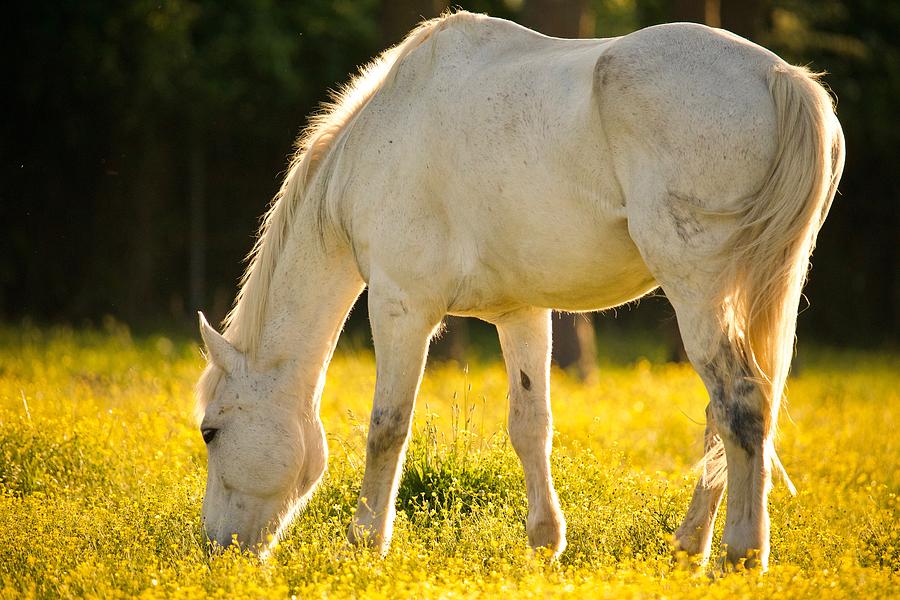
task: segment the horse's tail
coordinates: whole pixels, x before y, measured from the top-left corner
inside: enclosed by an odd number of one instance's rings
[[[808,69],[780,63],[771,67],[767,75],[767,83],[775,106],[777,127],[777,149],[769,174],[758,192],[737,209],[738,228],[726,245],[728,257],[716,303],[720,307],[723,326],[731,346],[737,350],[763,395],[763,421],[767,444],[771,444],[793,352],[798,306],[816,237],[831,205],[844,165],[843,135],[835,114],[831,96]]]

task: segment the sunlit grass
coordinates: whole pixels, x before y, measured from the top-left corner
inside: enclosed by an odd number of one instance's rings
[[[689,366],[641,362],[625,365],[603,363],[598,384],[583,386],[557,371],[553,375],[555,430],[554,476],[568,523],[569,548],[558,563],[547,563],[528,552],[524,527],[526,505],[521,470],[503,431],[507,408],[505,372],[499,361],[429,366],[418,403],[414,437],[401,487],[393,547],[386,559],[348,547],[343,539],[361,481],[365,433],[374,379],[374,359],[368,351],[338,352],[330,371],[322,410],[332,456],[325,482],[267,563],[232,551],[211,560],[205,556],[199,525],[205,463],[203,444],[192,417],[192,387],[202,363],[193,345],[156,336],[134,342],[124,329],[81,333],[23,328],[0,330],[0,596],[73,596],[349,596],[394,597],[503,595],[609,597],[891,597],[900,582],[900,530],[897,495],[900,490],[900,437],[897,411],[900,365],[897,355],[816,352],[801,356],[802,370],[790,383],[790,402],[781,422],[780,455],[800,491],[794,499],[778,484],[772,494],[773,563],[768,575],[697,573],[671,566],[668,542],[686,507],[695,475],[690,468],[700,455],[705,401],[702,385]]]

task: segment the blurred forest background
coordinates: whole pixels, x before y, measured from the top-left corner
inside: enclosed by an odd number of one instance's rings
[[[4,9],[6,87],[0,186],[0,321],[91,325],[110,315],[138,329],[193,327],[197,307],[220,320],[228,308],[261,214],[277,189],[295,139],[308,114],[365,61],[396,42],[421,18],[437,16],[448,4],[437,0],[233,0],[15,2]],[[611,37],[664,21],[697,21],[729,29],[772,49],[788,61],[828,72],[847,140],[847,164],[840,192],[819,240],[807,294],[812,303],[800,317],[801,335],[834,345],[896,346],[900,297],[898,290],[900,126],[896,120],[900,87],[900,3],[871,0],[477,0],[452,5],[513,20],[553,36]],[[599,329],[643,328],[667,339],[676,339],[671,309],[659,299],[597,319]],[[559,352],[564,363],[576,361],[594,342],[590,318],[557,318]],[[465,328],[455,328],[444,351],[454,355],[465,345]],[[364,332],[365,310],[362,302],[355,311],[349,328]]]

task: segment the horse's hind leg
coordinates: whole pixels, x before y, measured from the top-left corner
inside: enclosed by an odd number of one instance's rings
[[[702,467],[702,474],[694,490],[692,498],[684,520],[675,535],[676,550],[685,552],[692,557],[699,557],[701,564],[705,563],[709,557],[714,521],[724,493],[726,470],[724,448],[716,428],[714,415],[711,404],[706,407],[707,422],[704,437],[704,455]]]
[[[748,565],[759,563],[765,569],[769,551],[769,525],[767,497],[771,479],[770,437],[772,425],[767,423],[771,408],[757,385],[749,379],[741,352],[729,341],[720,319],[722,308],[714,303],[719,277],[726,259],[721,250],[731,230],[729,220],[707,219],[698,214],[682,213],[688,209],[677,199],[654,189],[644,180],[643,194],[635,194],[629,210],[629,233],[640,250],[647,266],[666,293],[674,308],[688,357],[705,384],[710,397],[709,414],[724,447],[727,466],[727,511],[723,542],[727,548],[727,559],[734,564],[748,557]],[[721,490],[720,483],[715,476],[700,483],[684,523],[677,533],[678,542],[686,551],[703,556],[708,550],[710,530]]]
[[[713,312],[696,299],[688,300],[674,292],[666,292],[675,308],[688,356],[704,382],[710,395],[709,414],[724,447],[727,466],[727,506],[725,530],[723,536],[727,560],[735,564],[746,558],[748,566],[766,566],[769,552],[769,522],[767,500],[771,479],[771,464],[764,424],[767,407],[757,385],[747,378],[747,372],[739,353],[726,342],[719,329],[719,323]],[[707,482],[702,477],[684,523],[677,533],[678,541],[689,551],[704,555],[708,550],[710,531],[722,489],[721,478],[710,472]],[[716,439],[707,437],[707,442],[714,455]]]
[[[764,425],[767,408],[760,390],[748,377],[740,354],[725,339],[714,311],[707,306],[705,297],[685,297],[669,287],[667,294],[675,309],[688,356],[704,382],[710,395],[709,411],[724,447],[727,466],[727,506],[725,530],[723,536],[728,561],[735,564],[746,558],[748,566],[760,565],[766,568],[769,550],[769,523],[767,500],[771,479],[771,464],[768,452],[767,433]],[[701,480],[701,492],[695,499],[680,532],[689,540],[692,523],[698,514],[706,517],[711,524],[714,517],[714,496],[721,492],[717,484],[707,487]],[[698,548],[702,554],[705,548]]]
[[[557,555],[565,549],[565,523],[553,485],[549,461],[552,442],[552,421],[549,392],[550,338],[550,310],[528,308],[508,314],[496,322],[508,374],[510,407],[508,424],[510,440],[523,465],[528,499],[528,516],[526,526],[530,545],[535,548],[546,547]]]

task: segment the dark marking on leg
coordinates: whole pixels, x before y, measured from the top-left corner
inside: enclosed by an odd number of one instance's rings
[[[749,376],[747,369],[742,365],[735,365],[734,360],[729,358],[717,359],[706,369],[706,374],[710,380],[711,398],[710,406],[717,422],[721,425],[720,434],[724,431],[751,456],[762,446],[765,436],[765,426],[762,413],[754,407],[752,396],[759,391],[757,386]]]
[[[383,425],[388,426],[401,424],[403,418],[400,410],[396,408],[376,408],[372,410],[371,421],[371,427],[377,427]]]
[[[710,405],[715,409],[721,411],[725,410],[727,398],[726,399],[725,390],[724,379],[714,367],[709,367],[707,370],[707,376],[712,380],[711,391],[711,400]]]
[[[751,458],[755,453],[756,449],[762,447],[764,436],[764,422],[761,414],[738,403],[733,403],[728,410],[729,430],[736,440]]]
[[[522,386],[526,391],[531,389],[531,382],[529,376],[522,370],[520,370],[520,380]]]
[[[408,314],[409,310],[405,303],[401,300],[397,300],[390,303],[388,307],[387,314],[392,317],[399,317]]]
[[[746,397],[751,395],[757,391],[757,386],[747,375],[738,375],[735,384],[735,391],[737,396],[742,397]]]
[[[408,420],[398,408],[375,408],[372,412],[367,442],[367,452],[377,455],[400,446],[405,441],[408,429]]]

